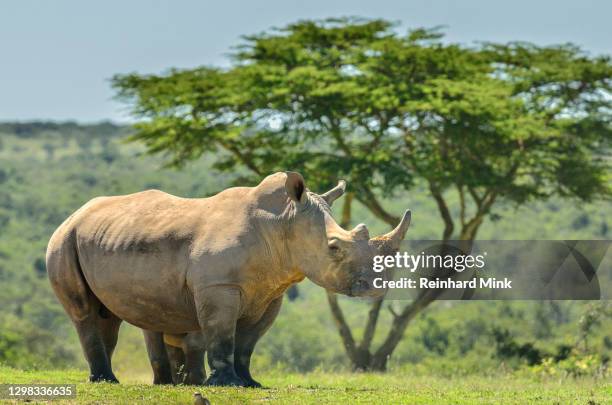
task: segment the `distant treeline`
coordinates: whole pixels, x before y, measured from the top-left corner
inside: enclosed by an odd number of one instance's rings
[[[0,122],[0,134],[11,134],[23,138],[33,138],[50,134],[56,134],[65,137],[81,136],[104,137],[112,137],[123,136],[129,128],[129,126],[117,124],[110,121],[102,121],[97,123],[85,124],[81,124],[74,121],[65,121],[61,122],[49,121],[27,121],[25,122]]]

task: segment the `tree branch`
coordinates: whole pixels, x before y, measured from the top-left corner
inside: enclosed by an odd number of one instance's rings
[[[477,207],[477,211],[472,219],[462,226],[460,238],[462,240],[474,240],[479,228],[483,221],[485,216],[489,211],[495,200],[498,194],[494,191],[490,191],[485,194],[481,201],[481,204]]]
[[[399,316],[396,312],[391,304],[390,303],[387,307],[389,311],[393,317],[394,318],[398,317]]]
[[[360,192],[356,195],[358,200],[370,210],[375,216],[391,226],[395,226],[399,221],[399,217],[394,216],[384,209],[373,193],[370,189],[364,187],[359,190]]]
[[[351,151],[347,144],[344,141],[342,137],[339,123],[335,121],[330,118],[329,130],[332,136],[336,142],[339,148],[344,152],[346,157],[351,157],[352,155]],[[325,126],[324,122],[321,124]]]
[[[225,149],[234,155],[241,162],[249,169],[259,176],[263,176],[260,170],[251,159],[244,154],[236,147],[228,143],[218,139],[219,144]]]
[[[478,195],[476,191],[473,187],[468,186],[467,188],[473,199],[477,207],[481,205],[482,203],[482,198],[479,196]]]
[[[458,193],[459,193],[460,205],[460,220],[463,227],[465,224],[466,207],[465,202],[465,197],[463,187],[462,185],[457,185]]]
[[[445,228],[443,234],[443,241],[449,240],[453,233],[454,229],[454,225],[451,214],[445,201],[440,191],[429,181],[430,191],[436,202],[440,213],[445,224]]]

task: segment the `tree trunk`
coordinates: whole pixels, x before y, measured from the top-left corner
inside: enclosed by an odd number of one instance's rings
[[[327,298],[331,313],[338,329],[339,334],[348,357],[351,363],[351,366],[354,371],[367,371],[371,370],[372,355],[370,349],[371,343],[374,336],[382,303],[382,299],[375,300],[372,305],[368,313],[368,318],[362,341],[357,345],[349,325],[347,323],[341,308],[336,294],[327,292]],[[341,226],[346,229],[350,226],[352,209],[352,202],[354,198],[354,193],[346,193],[342,209]]]

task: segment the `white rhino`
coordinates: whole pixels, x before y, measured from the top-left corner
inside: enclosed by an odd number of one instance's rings
[[[411,220],[408,210],[396,229],[381,237],[370,239],[365,225],[361,224],[351,231],[344,230],[332,219],[330,204],[344,192],[344,183],[321,196],[308,191],[301,175],[289,171],[267,176],[258,186],[230,188],[210,198],[194,199],[177,197],[155,190],[120,196],[94,198],[76,211],[55,231],[48,244],[46,260],[49,279],[56,294],[76,327],[90,370],[90,381],[118,381],[111,370],[111,360],[120,324],[124,320],[145,330],[177,335],[199,331],[206,346],[211,373],[206,383],[212,385],[258,386],[249,373],[250,358],[257,341],[270,326],[279,310],[283,293],[288,287],[306,278],[333,292],[353,296],[381,296],[385,291],[373,288],[372,257],[377,254],[389,254],[397,250]]]

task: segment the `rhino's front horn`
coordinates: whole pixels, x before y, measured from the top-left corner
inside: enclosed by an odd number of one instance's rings
[[[335,200],[344,194],[346,187],[346,183],[344,180],[340,180],[337,186],[325,193],[320,196],[331,206]]]
[[[386,234],[381,237],[381,239],[385,240],[389,245],[392,249],[399,249],[400,244],[404,238],[407,231],[409,227],[411,220],[411,214],[410,210],[406,210],[400,222],[393,230]]]

